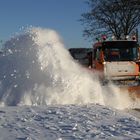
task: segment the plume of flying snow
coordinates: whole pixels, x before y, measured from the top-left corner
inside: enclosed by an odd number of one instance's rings
[[[61,38],[56,31],[50,29],[34,28],[34,27],[27,30],[22,34],[15,37],[6,42],[3,49],[3,53],[0,57],[0,101],[1,105],[41,105],[64,104],[82,104],[97,103],[102,105],[106,105],[114,107],[121,109],[126,108],[132,106],[132,103],[127,94],[119,94],[120,92],[118,88],[112,85],[106,87],[102,87],[98,78],[98,74],[94,74],[90,71],[86,70],[79,65],[74,61],[65,47]]]

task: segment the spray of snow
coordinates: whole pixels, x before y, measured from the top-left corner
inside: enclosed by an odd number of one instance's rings
[[[70,104],[82,104],[97,103],[102,105],[106,105],[114,107],[121,109],[125,108],[132,107],[133,103],[129,97],[125,94],[119,94],[120,92],[118,88],[113,85],[106,87],[102,87],[98,79],[98,75],[86,70],[76,63],[72,58],[67,50],[64,46],[61,38],[55,31],[50,29],[34,28],[30,28],[24,33],[13,38],[6,42],[3,49],[3,53],[0,57],[0,95],[0,101],[1,105],[35,105]]]

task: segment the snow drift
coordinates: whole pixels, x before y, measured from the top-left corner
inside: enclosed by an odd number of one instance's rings
[[[20,35],[13,38],[6,42],[3,49],[3,53],[0,57],[0,100],[1,105],[39,105],[62,104],[80,104],[97,103],[103,105],[107,105],[112,106],[117,108],[121,108],[132,107],[133,104],[127,96],[127,94],[119,94],[119,89],[113,85],[108,86],[110,87],[104,88],[102,87],[98,79],[98,74],[93,74],[84,69],[75,62],[73,60],[66,48],[64,46],[61,38],[55,31],[50,29],[34,28],[30,28]]]

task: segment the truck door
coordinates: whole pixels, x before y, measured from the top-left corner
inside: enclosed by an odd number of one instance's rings
[[[103,52],[101,48],[97,48],[93,50],[93,68],[98,71],[103,71],[103,63],[104,62],[103,58],[104,60],[103,56]]]

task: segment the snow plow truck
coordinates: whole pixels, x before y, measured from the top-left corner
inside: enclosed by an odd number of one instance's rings
[[[87,57],[84,56],[83,61],[85,61],[84,58],[88,59],[88,61],[86,67],[93,71],[93,72],[98,71],[99,73],[102,84],[105,85],[111,82],[120,87],[121,90],[127,90],[132,98],[140,98],[140,48],[138,42],[134,38],[131,40],[108,40],[102,39],[102,41],[99,41],[94,44],[92,49],[87,52]],[[72,56],[77,55],[76,51],[73,51]],[[76,49],[79,50],[79,48]]]

